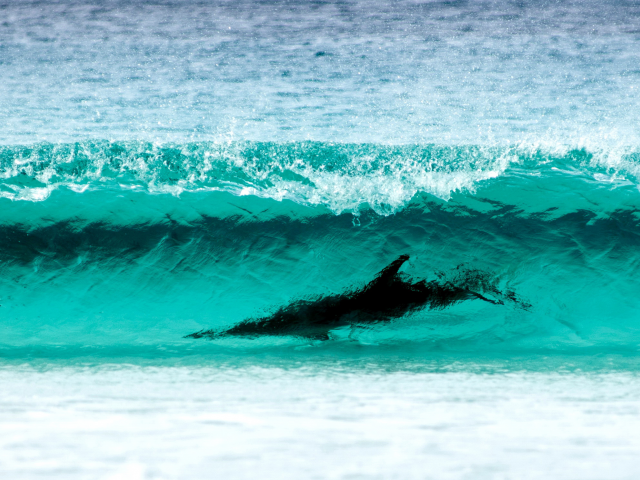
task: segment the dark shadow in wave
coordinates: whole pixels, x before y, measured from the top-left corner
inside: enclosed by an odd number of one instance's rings
[[[186,222],[176,221],[168,215],[164,222],[122,225],[73,219],[44,225],[2,223],[0,217],[0,261],[22,264],[29,264],[37,259],[56,262],[55,267],[75,263],[79,255],[85,259],[120,258],[128,262],[163,245],[169,249],[191,244],[199,248],[201,254],[233,258],[238,250],[248,251],[257,242],[264,247],[302,245],[307,249],[310,242],[328,236],[347,239],[363,244],[370,240],[377,242],[391,231],[402,237],[419,235],[428,239],[432,249],[436,243],[471,248],[490,240],[505,253],[509,244],[524,247],[533,254],[554,251],[570,253],[578,247],[580,254],[593,253],[624,257],[635,253],[640,237],[640,210],[618,210],[603,216],[584,210],[569,213],[558,218],[548,219],[543,215],[523,215],[516,207],[507,205],[488,213],[477,212],[460,205],[444,205],[439,202],[428,202],[426,212],[420,208],[410,208],[393,216],[382,218],[373,215],[372,225],[366,225],[363,217],[362,228],[353,228],[351,215],[321,215],[303,221],[280,216],[263,221],[253,212],[221,218],[202,216],[198,221]]]

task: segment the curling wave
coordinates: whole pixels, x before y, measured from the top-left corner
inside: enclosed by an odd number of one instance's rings
[[[583,176],[586,180],[608,186],[638,185],[640,174],[640,152],[622,148],[597,152],[560,146],[545,150],[537,145],[497,146],[478,146],[345,144],[313,142],[284,143],[254,142],[159,144],[144,142],[123,142],[95,141],[70,144],[42,144],[0,147],[0,196],[14,200],[43,201],[57,188],[66,188],[77,192],[109,188],[142,190],[152,193],[180,194],[197,191],[224,191],[237,195],[251,195],[278,200],[288,199],[303,205],[321,205],[338,214],[345,211],[357,213],[364,207],[383,215],[395,213],[407,205],[416,194],[425,193],[448,201],[455,192],[472,193],[489,180],[521,175],[539,175],[550,178],[560,172],[567,176]]]
[[[0,149],[0,353],[27,348],[130,350],[155,348],[184,352],[271,345],[299,345],[309,340],[284,336],[276,341],[221,338],[209,343],[182,337],[196,331],[227,331],[249,318],[269,317],[284,307],[365,285],[379,269],[404,252],[412,256],[405,269],[411,277],[468,288],[476,293],[516,292],[523,309],[511,303],[460,302],[444,310],[411,310],[356,332],[331,331],[331,345],[411,345],[415,349],[554,351],[589,348],[601,351],[636,350],[640,344],[639,302],[640,280],[640,194],[637,183],[637,155],[632,152],[613,158],[578,149],[553,154],[526,148],[352,145],[311,143],[279,144],[256,143],[163,145],[144,143],[96,142],[70,145],[5,146]]]

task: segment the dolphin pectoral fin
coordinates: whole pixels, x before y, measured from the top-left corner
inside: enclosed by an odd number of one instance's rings
[[[386,267],[377,274],[374,280],[369,283],[366,288],[370,288],[380,283],[384,283],[390,280],[397,275],[398,271],[402,266],[410,257],[406,254],[401,256]]]
[[[358,333],[371,329],[371,325],[356,324],[352,324],[350,328],[350,332],[347,338],[351,341],[357,341],[358,339]]]
[[[325,341],[332,339],[329,333],[323,333],[325,332],[321,333],[317,333],[306,335],[305,334],[305,338],[312,340]]]

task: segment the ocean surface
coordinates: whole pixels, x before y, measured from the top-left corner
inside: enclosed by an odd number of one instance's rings
[[[329,478],[334,479],[636,479],[640,474],[640,107],[640,4],[636,1],[156,1],[0,1],[0,432],[0,474],[13,479]],[[395,320],[330,329],[328,340],[282,335],[185,339],[201,330],[223,331],[248,319],[268,316],[285,305],[362,288],[393,260],[407,254],[402,278],[464,286],[498,302],[466,301],[441,309],[416,309]]]

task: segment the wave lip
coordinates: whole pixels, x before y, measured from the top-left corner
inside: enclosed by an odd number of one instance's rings
[[[94,141],[69,144],[44,143],[25,146],[0,146],[0,196],[12,200],[45,201],[55,189],[66,188],[81,193],[87,190],[112,189],[139,190],[154,194],[174,194],[198,191],[224,191],[240,196],[251,195],[279,200],[287,199],[303,205],[323,205],[338,214],[344,211],[357,213],[365,206],[382,215],[389,215],[405,207],[416,194],[425,193],[447,201],[456,192],[474,194],[479,186],[490,180],[508,177],[520,171],[527,175],[547,176],[562,172],[568,175],[583,175],[604,184],[636,185],[640,169],[640,152],[592,153],[585,150],[558,149],[546,151],[537,146],[525,145],[504,147],[475,146],[347,144],[319,142],[276,143],[272,142],[199,142],[180,144],[157,144],[139,141],[124,142]]]

